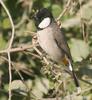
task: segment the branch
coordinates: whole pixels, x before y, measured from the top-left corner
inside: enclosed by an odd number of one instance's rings
[[[36,46],[38,46],[38,44],[33,45],[31,44],[32,45],[18,47],[17,48],[13,48],[9,49],[9,51],[10,53],[15,52],[20,52],[25,50],[30,49]],[[5,53],[9,52],[8,51],[8,49],[0,51],[0,54]]]
[[[57,20],[61,20],[60,19],[67,11],[70,6],[71,2],[71,0],[68,0],[68,1],[63,11],[59,16],[57,19]]]
[[[15,29],[14,28],[14,24],[10,14],[8,10],[2,0],[0,0],[0,2],[1,4],[8,16],[11,24],[12,29],[10,41],[7,51],[8,57],[9,62],[8,60],[9,68],[9,100],[11,100],[11,95],[12,97],[11,90],[11,86],[12,76],[11,67],[11,63],[10,50],[11,47],[13,42]]]
[[[15,29],[14,28],[14,24],[10,14],[8,10],[4,4],[2,0],[0,0],[0,2],[1,4],[8,16],[11,24],[12,30],[12,35],[10,41],[8,49],[9,48],[10,48],[12,44],[14,36]]]

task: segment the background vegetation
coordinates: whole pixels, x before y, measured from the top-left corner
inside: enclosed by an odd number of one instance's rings
[[[12,18],[14,25],[15,30],[13,42],[11,48],[12,49],[16,51],[4,51],[5,50],[9,47],[12,33],[11,32],[11,26],[10,19],[7,14],[4,8],[0,4],[0,100],[7,100],[9,96],[12,100],[92,100],[92,0],[4,0],[3,2],[6,6]],[[61,23],[61,27],[62,27],[65,35],[66,35],[68,43],[70,48],[74,63],[74,68],[79,80],[82,91],[78,96],[76,93],[76,88],[74,84],[73,80],[69,74],[64,71],[65,68],[57,65],[53,65],[51,61],[47,58],[43,56],[45,56],[45,54],[39,46],[35,47],[32,47],[32,39],[37,40],[34,37],[36,33],[36,29],[34,25],[34,22],[32,18],[36,11],[44,7],[45,7],[49,9],[53,14],[56,19],[58,18]],[[10,60],[9,62],[9,54],[8,56],[6,55],[10,53],[11,62]],[[37,50],[37,47],[40,52],[40,54]],[[11,92],[12,90],[12,94],[11,96]]]

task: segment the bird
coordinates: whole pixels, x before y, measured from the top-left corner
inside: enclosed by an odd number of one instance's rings
[[[48,56],[49,54],[50,59],[59,64],[62,63],[66,66],[68,66],[69,70],[72,74],[74,81],[75,84],[79,92],[80,90],[80,85],[77,77],[74,71],[73,64],[73,62],[69,46],[68,45],[65,35],[61,30],[54,17],[53,16],[53,15],[50,10],[46,8],[42,8],[37,12],[35,13],[34,18],[34,22],[37,29],[37,34],[38,42],[41,47],[47,54]]]

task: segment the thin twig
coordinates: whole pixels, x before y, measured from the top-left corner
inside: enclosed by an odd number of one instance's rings
[[[9,49],[11,48],[13,41],[14,37],[14,33],[15,29],[14,28],[14,24],[11,16],[8,10],[2,0],[0,0],[0,2],[1,4],[8,16],[11,24],[12,29],[11,36],[8,48],[7,50],[8,58],[9,62],[8,60],[9,66],[9,100],[11,100],[11,95],[12,97],[11,91],[11,87],[10,89],[11,85],[12,77],[11,67],[11,63],[10,50]]]
[[[11,64],[14,68],[20,77],[23,82],[24,80],[24,79],[18,69],[16,69],[15,64],[14,62],[11,62]],[[8,62],[8,59],[6,57],[2,56],[0,56],[2,59]]]
[[[32,56],[37,58],[41,60],[41,57],[37,54],[33,53],[28,50],[24,51],[23,53],[32,55]]]
[[[8,49],[9,47],[10,49],[13,41],[15,28],[14,30],[14,24],[10,14],[8,10],[2,0],[0,0],[0,2],[2,6],[6,12],[9,18],[11,25],[12,29],[12,33],[9,45]]]
[[[34,49],[42,58],[43,54],[35,47],[34,48]],[[49,64],[49,63],[46,58],[47,57],[43,57],[43,59],[48,66]]]
[[[71,0],[68,0],[68,1],[63,11],[59,16],[57,19],[57,20],[61,20],[60,19],[67,11],[70,6],[71,2]]]
[[[11,100],[11,95],[12,97],[11,90],[11,86],[12,78],[11,65],[11,61],[10,52],[8,52],[8,57],[9,69],[9,100]]]
[[[29,92],[29,89],[27,85],[24,80],[23,76],[21,74],[17,68],[16,70],[15,63],[13,62],[11,62],[11,64],[18,74],[21,79],[21,80],[26,87]],[[1,55],[2,59],[3,59],[8,62],[8,59],[2,56]],[[10,70],[12,70],[11,68]]]
[[[24,24],[24,23],[28,18],[25,10],[23,14],[23,15],[19,23],[15,25],[15,29],[19,28],[20,26]]]
[[[47,57],[43,57],[42,51],[41,53],[37,48],[38,47],[33,47],[36,52],[41,56],[47,65],[49,65],[49,63],[47,59],[45,58]],[[36,44],[37,40],[36,42],[34,38],[33,37],[32,43],[33,45]]]
[[[79,0],[80,10],[80,15],[81,25],[83,38],[85,42],[88,42],[88,29],[87,25],[88,25],[85,19],[82,18],[82,2],[83,1]]]
[[[14,52],[20,52],[25,50],[30,49],[38,45],[35,44],[35,45],[30,44],[32,45],[23,46],[14,48],[9,49],[10,54],[11,53]],[[6,50],[2,50],[1,49],[0,54],[5,53],[9,52],[8,51],[7,48]]]
[[[81,94],[83,94],[91,90],[92,90],[92,86],[88,87],[82,90]]]

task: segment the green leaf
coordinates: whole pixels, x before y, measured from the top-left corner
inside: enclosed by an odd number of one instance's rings
[[[50,0],[46,0],[43,2],[43,6],[46,8],[50,7],[51,3],[51,1]]]
[[[3,50],[6,46],[6,42],[2,36],[2,34],[0,34],[0,50]]]
[[[36,29],[36,28],[33,21],[31,19],[30,22],[25,26],[27,26],[27,30],[31,32],[35,31]]]
[[[75,39],[71,39],[71,47],[70,45],[71,54],[73,58],[74,61],[80,61],[86,58],[89,54],[89,48],[88,44],[81,40]]]
[[[26,85],[20,80],[14,80],[13,82],[12,80],[11,86],[11,90],[13,90],[23,95],[27,95],[24,93],[28,92]]]
[[[3,28],[6,29],[10,28],[11,26],[9,18],[5,18],[3,21]]]
[[[60,6],[56,4],[53,4],[52,7],[52,12],[54,16],[54,17],[58,17],[62,10]]]
[[[80,10],[81,13],[82,11],[81,16],[82,18],[87,20],[91,20],[92,18],[92,1],[90,2],[89,3],[84,5]]]
[[[49,87],[49,80],[45,78],[40,78],[42,79],[36,78],[35,83],[35,87],[33,89],[32,93],[34,93],[36,97],[41,98],[42,98],[44,93],[45,95],[48,91]]]

